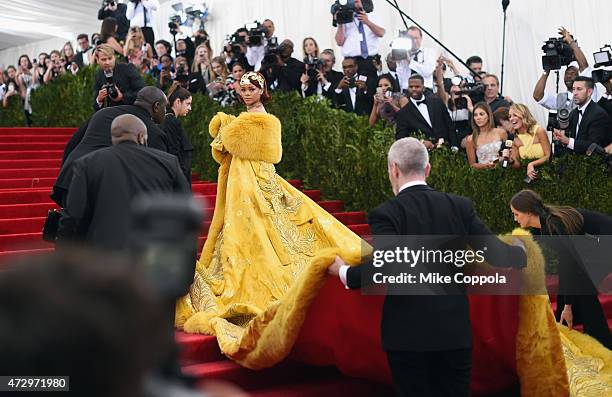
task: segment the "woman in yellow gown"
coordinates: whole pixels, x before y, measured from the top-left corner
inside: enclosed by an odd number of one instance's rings
[[[215,211],[190,292],[177,303],[177,327],[191,333],[204,333],[216,336],[221,349],[226,355],[248,367],[258,368],[273,364],[288,354],[303,321],[307,307],[325,280],[327,267],[337,254],[346,255],[355,263],[359,261],[362,243],[358,236],[277,174],[274,166],[282,158],[281,123],[276,117],[266,112],[263,103],[270,99],[263,75],[250,71],[240,79],[241,95],[248,110],[237,117],[219,112],[210,122],[209,130],[214,139],[211,145],[214,159],[220,164]]]

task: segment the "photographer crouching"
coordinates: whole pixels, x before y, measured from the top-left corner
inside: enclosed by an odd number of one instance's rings
[[[133,104],[136,98],[137,92],[145,86],[143,79],[136,69],[132,64],[116,63],[114,55],[114,50],[110,45],[102,44],[96,48],[95,55],[100,68],[96,73],[94,87],[94,110],[97,111],[102,108],[106,107],[129,104]]]
[[[291,57],[294,50],[294,46],[293,42],[287,39],[282,42],[277,48],[272,47],[268,47],[267,53],[263,58],[260,72],[265,76],[269,90],[277,90],[287,92],[294,90],[301,93],[301,85],[300,78],[304,72],[305,68],[304,64],[300,61]]]

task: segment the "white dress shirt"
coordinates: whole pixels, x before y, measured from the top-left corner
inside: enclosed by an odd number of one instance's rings
[[[158,0],[141,0],[141,2],[136,5],[135,3],[130,1],[127,5],[126,16],[130,21],[130,26],[145,27],[144,13],[146,9],[146,27],[150,27],[153,28],[154,24],[154,11],[158,10],[160,5]]]
[[[410,70],[420,75],[424,78],[424,86],[433,90],[433,75],[436,65],[437,54],[435,52],[432,48],[421,47],[412,55],[409,54],[410,62],[408,66]],[[406,79],[405,84],[407,89],[408,82]],[[413,59],[416,54],[416,60]]]
[[[590,104],[592,100],[590,98],[585,104],[580,107],[578,107],[578,119],[575,131],[575,137],[578,138],[578,133],[582,118],[584,114],[585,108]],[[569,138],[569,141],[567,147],[572,150],[574,150],[574,146],[575,140],[574,138]]]
[[[346,265],[341,265],[339,271],[339,277],[346,289],[349,289],[347,281],[347,272],[350,266]],[[423,180],[414,180],[416,181],[411,181],[404,184],[399,188],[398,193],[398,194],[405,189],[414,186],[422,185],[427,186],[427,183]]]
[[[548,92],[546,92],[543,97],[538,103],[540,105],[545,108],[549,110],[558,110],[557,98],[557,94]],[[594,87],[593,92],[591,97],[593,101],[597,102],[601,96],[599,92],[606,92],[598,89],[599,82]],[[573,95],[571,91],[566,92],[567,96],[566,103],[567,101],[567,108],[573,108],[572,103],[573,99]],[[579,76],[592,77],[593,68],[587,67],[583,72],[579,73]]]
[[[361,45],[362,35],[359,31],[358,25],[360,21],[356,17],[352,23],[339,25],[343,27],[344,31],[345,40],[342,46],[342,53],[343,57],[354,57],[361,56]],[[365,24],[363,24],[368,52],[368,56],[378,55],[380,38]],[[369,12],[368,18],[371,22],[379,26],[381,26],[376,16]]]
[[[426,121],[429,125],[429,126],[433,126],[432,125],[430,117],[426,103],[421,103],[417,105],[417,100],[416,100],[411,97],[410,98],[410,99],[414,105],[415,105]],[[418,101],[420,101],[425,100],[425,96],[422,96]]]

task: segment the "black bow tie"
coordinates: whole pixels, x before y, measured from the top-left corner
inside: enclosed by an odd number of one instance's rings
[[[579,115],[582,116],[583,114],[583,110],[578,110]]]
[[[418,107],[420,105],[425,103],[425,99],[419,101],[418,100],[414,102],[416,102],[416,106]]]

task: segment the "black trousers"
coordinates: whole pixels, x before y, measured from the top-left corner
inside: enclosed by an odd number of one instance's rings
[[[472,354],[471,349],[459,349],[446,351],[428,352],[388,351],[387,356],[397,397],[469,397],[472,360]]]
[[[146,27],[142,27],[141,29],[143,33],[146,42],[150,44],[152,49],[154,50],[155,48],[155,41],[154,32],[152,28],[148,26]]]

